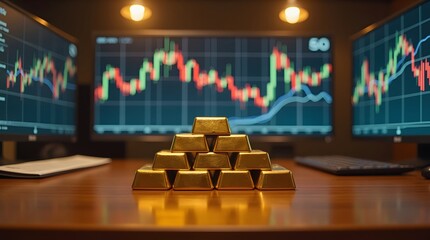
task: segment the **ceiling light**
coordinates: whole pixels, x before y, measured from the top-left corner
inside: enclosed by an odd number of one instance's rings
[[[289,1],[286,8],[282,10],[279,14],[280,19],[291,24],[293,24],[304,21],[309,17],[309,12],[305,9],[300,7],[296,2],[297,1]]]
[[[146,7],[141,4],[137,3],[132,3],[134,4],[127,5],[122,8],[120,12],[123,17],[130,20],[137,21],[141,21],[147,19],[151,16],[152,13],[150,9]]]

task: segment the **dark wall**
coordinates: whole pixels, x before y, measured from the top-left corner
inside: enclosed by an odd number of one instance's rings
[[[371,23],[377,22],[404,5],[406,1],[399,0],[395,1],[347,0],[302,0],[302,4],[310,13],[310,18],[305,22],[295,25],[289,25],[279,20],[278,15],[285,4],[286,0],[207,0],[203,1],[193,0],[145,0],[146,5],[152,9],[154,15],[146,21],[139,23],[132,22],[124,19],[119,15],[119,10],[126,1],[114,0],[14,0],[16,4],[41,17],[78,38],[80,42],[78,62],[79,72],[79,83],[84,84],[90,84],[92,77],[92,32],[100,30],[160,29],[223,30],[264,31],[271,30],[284,31],[296,34],[308,33],[325,34],[332,36],[334,51],[334,106],[335,138],[328,143],[321,141],[314,140],[294,142],[296,154],[344,154],[381,159],[392,157],[392,143],[370,142],[351,139],[350,129],[351,117],[350,99],[351,85],[351,47],[350,36]],[[168,142],[161,145],[153,143],[128,143],[128,156],[141,156],[168,146]],[[271,144],[260,143],[261,148],[271,149]],[[277,149],[284,147],[277,144]]]

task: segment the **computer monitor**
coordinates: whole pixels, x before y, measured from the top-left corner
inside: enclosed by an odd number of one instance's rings
[[[353,116],[352,133],[355,138],[368,138],[380,140],[388,140],[396,142],[408,142],[417,143],[417,152],[418,158],[426,161],[412,162],[419,166],[430,165],[430,149],[428,144],[430,140],[430,109],[426,106],[430,101],[430,9],[430,1],[423,1],[379,23],[366,28],[355,36],[353,42],[353,85],[352,94]]]
[[[430,101],[430,1],[424,1],[382,22],[366,28],[355,36],[353,43],[353,87],[352,91],[353,121],[352,132],[354,137],[367,137],[392,140],[396,142],[408,141],[425,142],[430,141],[430,109],[427,105]]]
[[[42,19],[32,15],[7,1],[1,0],[0,5],[0,126],[0,141],[37,141],[41,140],[58,141],[73,141],[76,137],[76,72],[77,42],[74,38],[54,27]]]
[[[243,133],[253,136],[307,136],[322,137],[329,136],[333,133],[332,120],[332,44],[330,37],[317,35],[296,36],[283,32],[259,32],[255,33],[200,31],[170,31],[154,30],[117,33],[98,33],[94,35],[95,63],[93,109],[93,137],[97,139],[122,138],[128,139],[139,138],[171,135],[180,132],[191,132],[191,126],[196,116],[224,116],[228,118],[233,133]]]

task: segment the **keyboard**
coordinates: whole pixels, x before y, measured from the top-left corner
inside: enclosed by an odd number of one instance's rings
[[[349,157],[345,156],[332,155],[330,156],[318,156],[296,157],[295,161],[300,164],[337,175],[397,175],[402,174],[409,171],[415,170],[415,166],[411,165],[406,165],[365,159]]]
[[[42,160],[32,161],[21,163],[12,164],[0,166],[0,176],[12,177],[21,178],[41,178],[55,175],[75,170],[103,165],[111,162],[111,159],[107,158],[94,157],[90,156],[78,155],[73,156],[65,157]]]

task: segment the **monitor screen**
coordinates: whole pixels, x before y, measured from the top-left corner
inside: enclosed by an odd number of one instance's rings
[[[227,117],[233,133],[244,133],[252,135],[297,136],[327,136],[332,134],[332,48],[330,38],[326,36],[289,36],[284,33],[261,33],[255,34],[233,33],[162,31],[155,30],[128,34],[98,34],[94,37],[95,45],[95,64],[93,118],[93,131],[96,137],[119,136],[163,135],[190,131],[194,118],[198,116],[220,116]]]
[[[353,135],[361,137],[388,137],[398,142],[405,138],[410,138],[430,135],[430,108],[426,107],[430,100],[430,13],[430,2],[427,1],[413,7],[379,24],[374,28],[372,26],[359,33],[353,42],[353,85],[352,94],[353,116]]]
[[[76,130],[75,123],[76,119],[75,115],[76,71],[76,59],[77,51],[76,42],[73,38],[53,27],[45,21],[29,14],[6,1],[0,1],[0,125],[0,140],[15,140],[33,141],[41,139],[74,139]]]

